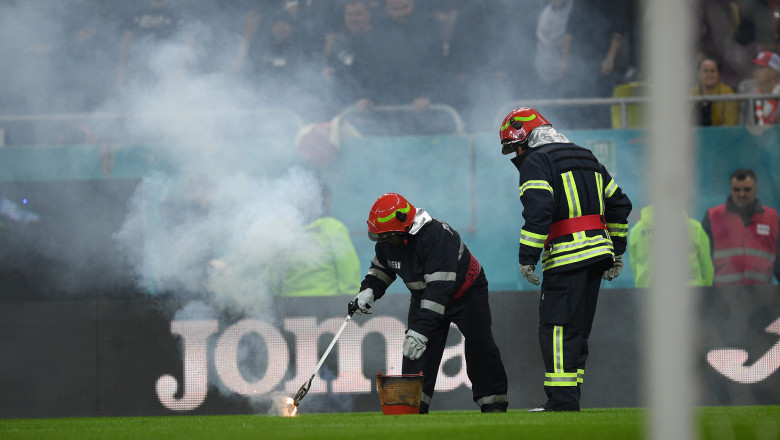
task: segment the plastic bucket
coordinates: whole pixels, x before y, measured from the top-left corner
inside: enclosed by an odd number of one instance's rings
[[[377,388],[383,415],[418,414],[421,400],[424,375],[420,372],[419,374],[393,375],[384,376],[381,372],[376,375]]]

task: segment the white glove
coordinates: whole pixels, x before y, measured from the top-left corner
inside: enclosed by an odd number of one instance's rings
[[[427,337],[413,330],[408,329],[403,344],[403,355],[412,360],[419,359],[425,350],[428,339]]]
[[[374,297],[373,290],[370,288],[362,290],[354,299],[357,308],[354,313],[361,314],[372,314],[371,310],[370,310],[374,302]]]
[[[534,273],[535,267],[534,265],[526,265],[520,264],[520,272],[523,277],[529,282],[535,285],[540,285],[540,280],[539,276]]]
[[[611,281],[617,278],[621,273],[623,268],[622,255],[616,255],[614,258],[614,262],[612,267],[604,272],[602,278],[605,280]]]

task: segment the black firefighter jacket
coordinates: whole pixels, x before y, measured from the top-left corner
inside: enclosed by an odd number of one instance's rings
[[[632,208],[629,198],[625,195],[606,169],[589,150],[572,143],[551,143],[527,150],[525,154],[512,160],[520,171],[520,197],[523,207],[524,226],[521,231],[519,250],[519,264],[535,265],[542,252],[543,271],[557,272],[574,270],[605,259],[610,259],[625,252],[628,227],[628,216]],[[563,220],[587,215],[602,215],[607,229],[599,228],[553,238],[545,245],[552,223]]]
[[[402,279],[411,292],[413,299],[420,302],[419,316],[410,317],[410,329],[427,336],[431,335],[433,330],[442,319],[448,303],[464,283],[471,259],[471,254],[457,232],[446,223],[424,213],[430,220],[414,235],[409,235],[406,244],[396,246],[386,242],[378,242],[375,246],[375,256],[371,262],[371,266],[361,285],[361,290],[368,288],[373,289],[375,299],[381,298],[390,284],[398,277]],[[487,283],[481,271],[475,284]]]

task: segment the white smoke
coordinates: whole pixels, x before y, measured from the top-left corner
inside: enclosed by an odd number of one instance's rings
[[[299,158],[293,147],[294,131],[270,134],[262,119],[250,113],[252,109],[276,106],[254,85],[227,71],[195,72],[186,68],[192,63],[191,41],[210,37],[210,30],[191,25],[180,34],[148,49],[146,71],[152,73],[141,81],[133,81],[109,104],[110,108],[125,108],[131,116],[119,130],[128,144],[134,142],[153,147],[156,159],[170,165],[146,175],[131,201],[125,222],[114,238],[135,269],[139,287],[150,294],[172,296],[189,304],[179,311],[174,320],[215,315],[223,327],[238,318],[253,318],[277,324],[282,321],[274,308],[274,299],[286,265],[292,258],[298,263],[312,262],[319,257],[302,227],[322,213],[321,184],[312,173],[297,165]],[[259,379],[267,367],[266,340],[247,338],[240,343],[237,362],[243,378],[251,382]],[[273,394],[250,397],[250,405],[275,411],[279,396]],[[212,371],[210,382],[223,396],[237,396],[223,385]]]

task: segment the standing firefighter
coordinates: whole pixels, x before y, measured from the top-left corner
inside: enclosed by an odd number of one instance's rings
[[[428,412],[450,325],[454,322],[465,338],[465,355],[468,376],[473,386],[473,399],[483,412],[505,412],[507,408],[507,378],[498,347],[494,341],[491,328],[492,319],[488,299],[488,282],[480,265],[461,240],[459,234],[446,223],[432,217],[422,209],[417,209],[399,194],[387,193],[378,198],[372,207],[367,221],[369,239],[377,242],[370,268],[361,285],[361,290],[354,300],[358,307],[355,313],[370,314],[374,301],[382,297],[390,284],[400,276],[412,294],[408,315],[408,327],[403,344],[402,374],[415,374],[421,371],[425,374],[420,413]]]
[[[604,167],[589,150],[573,144],[534,109],[524,107],[511,111],[503,121],[500,132],[503,154],[516,153],[511,160],[520,172],[520,195],[525,223],[520,234],[519,256],[520,272],[525,279],[536,286],[541,282],[534,269],[542,253],[543,280],[539,305],[539,340],[546,371],[544,385],[547,401],[531,411],[578,411],[585,366],[588,355],[588,341],[594,317],[601,279],[611,280],[620,275],[623,266],[622,255],[626,249],[627,219],[632,207],[631,203]]]

